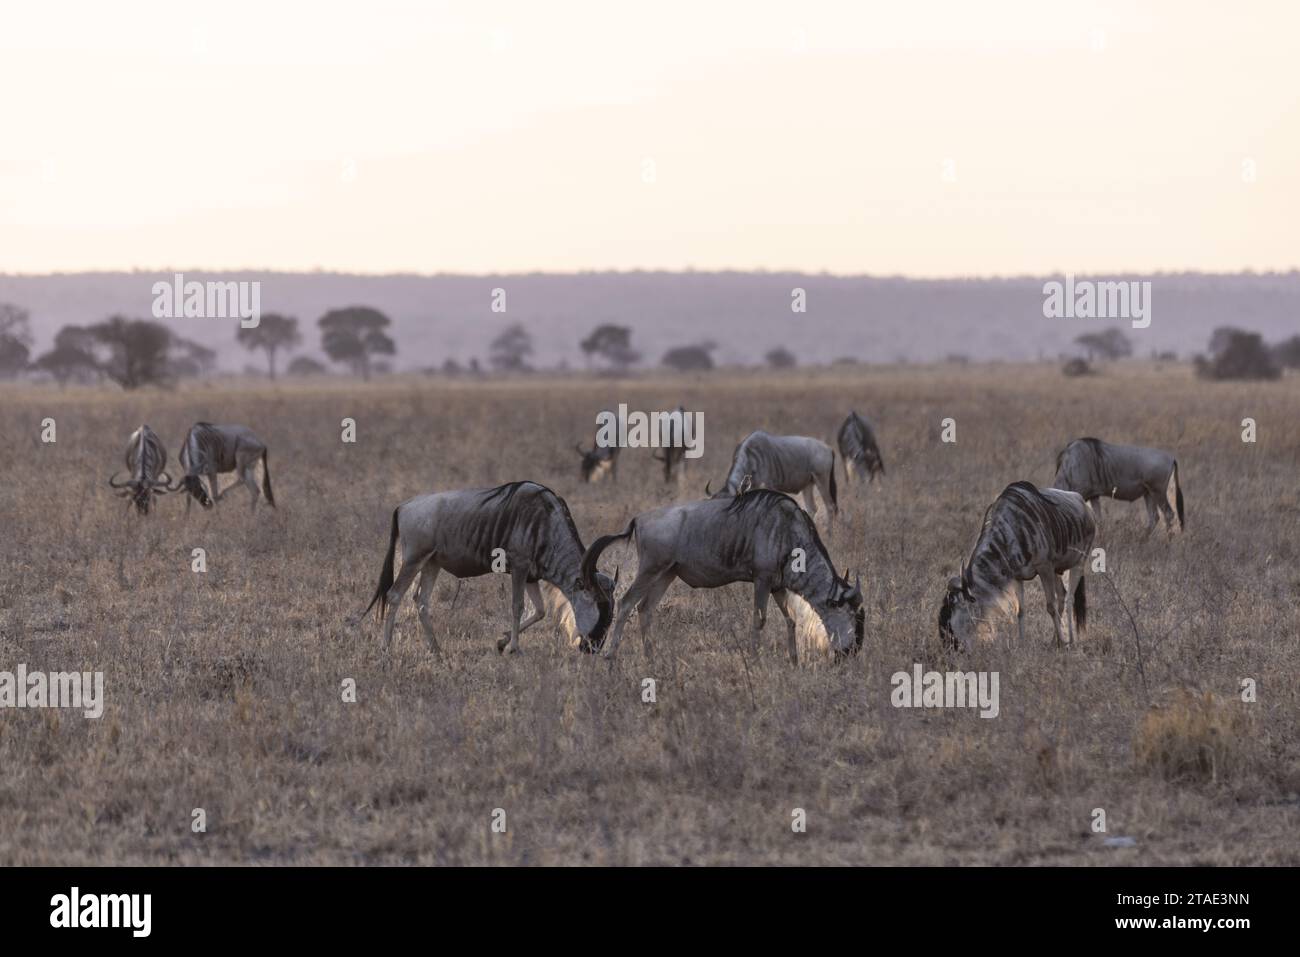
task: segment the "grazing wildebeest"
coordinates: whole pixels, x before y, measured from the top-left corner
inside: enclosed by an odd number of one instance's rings
[[[796,624],[787,605],[787,590],[801,596],[819,616],[836,656],[856,651],[862,644],[864,621],[860,581],[850,585],[846,576],[837,575],[810,516],[792,498],[772,490],[753,490],[732,498],[714,498],[657,508],[634,517],[622,533],[597,538],[586,552],[582,564],[584,575],[592,576],[602,552],[614,542],[634,536],[639,560],[637,575],[620,602],[611,639],[602,653],[608,658],[616,652],[628,616],[637,610],[643,639],[647,642],[655,608],[672,582],[679,578],[692,588],[713,588],[737,582],[754,583],[753,639],[756,644],[766,620],[768,597],[774,598],[787,623],[788,649],[792,662],[797,663]]]
[[[219,491],[218,474],[234,472],[251,493],[250,507],[255,510],[259,494],[255,468],[260,459],[262,466],[262,490],[269,505],[275,506],[270,479],[266,445],[247,427],[240,425],[216,425],[199,421],[190,430],[177,458],[186,472],[176,487],[184,489],[205,508],[210,508],[227,493]],[[211,484],[211,495],[204,487],[202,479],[205,475]],[[191,505],[187,498],[187,513]]]
[[[664,444],[664,455],[651,454],[655,460],[664,462],[664,483],[672,483],[675,471],[679,481],[684,477],[686,462],[684,438],[681,421],[684,421],[687,414],[684,406],[679,405],[675,411],[680,421],[670,418],[666,420],[665,435],[661,437]]]
[[[791,494],[802,492],[807,511],[814,516],[817,510],[812,488],[816,486],[831,514],[831,526],[838,513],[836,482],[834,472],[834,453],[828,445],[814,438],[802,436],[773,436],[761,430],[750,433],[736,448],[725,485],[716,495],[722,498],[738,495],[748,477],[754,489],[768,489]],[[706,494],[713,494],[706,484]]]
[[[546,581],[560,589],[573,609],[577,630],[584,638],[584,650],[593,650],[602,641],[612,613],[612,589],[607,579],[582,574],[583,546],[566,503],[553,490],[526,480],[488,489],[475,489],[426,494],[401,503],[393,512],[390,541],[377,588],[366,613],[377,603],[384,621],[383,638],[386,649],[390,645],[399,603],[418,572],[422,576],[415,598],[423,631],[432,651],[440,653],[428,613],[434,585],[443,569],[458,578],[477,577],[500,569],[511,576],[512,612],[508,637],[498,642],[498,651],[518,652],[518,633],[544,616],[544,604],[537,582]],[[521,625],[526,592],[535,606],[527,625]],[[404,566],[394,578],[395,549],[400,536]]]
[[[170,490],[172,480],[165,471],[167,453],[156,433],[146,424],[142,424],[129,438],[125,456],[125,462],[130,478],[122,482],[116,482],[117,472],[109,479],[109,483],[121,496],[130,498],[130,504],[134,504],[139,514],[147,514],[153,503],[154,496],[164,494]]]
[[[1023,641],[1024,582],[1039,577],[1044,590],[1058,645],[1062,639],[1060,615],[1066,612],[1067,589],[1059,576],[1070,571],[1069,595],[1073,598],[1074,618],[1069,621],[1069,638],[1073,643],[1075,618],[1081,637],[1086,629],[1086,594],[1084,571],[1097,529],[1089,508],[1079,493],[1051,488],[1041,489],[1023,480],[1007,487],[985,513],[981,533],[968,562],[963,565],[959,576],[950,577],[938,620],[941,637],[967,651],[975,637],[989,633],[991,611],[1005,608],[1013,586],[1016,594],[1018,633]]]
[[[877,476],[885,473],[882,457],[873,431],[869,423],[855,411],[851,411],[838,431],[837,442],[847,481],[866,479],[869,483],[874,482]]]
[[[1145,535],[1149,536],[1158,522],[1157,511],[1164,516],[1167,530],[1172,532],[1174,512],[1168,501],[1168,489],[1171,479],[1175,485],[1177,516],[1180,530],[1184,525],[1184,505],[1176,459],[1167,452],[1151,448],[1111,444],[1095,438],[1086,437],[1072,441],[1057,457],[1054,487],[1077,492],[1088,500],[1099,521],[1101,517],[1100,498],[1107,497],[1129,502],[1144,498],[1149,520]]]
[[[598,428],[591,451],[585,450],[580,443],[576,443],[575,447],[580,457],[580,469],[583,480],[589,483],[598,482],[608,475],[613,482],[617,482],[617,472],[620,447],[616,444],[603,446],[599,440],[600,432]],[[607,412],[602,415],[614,415]]]

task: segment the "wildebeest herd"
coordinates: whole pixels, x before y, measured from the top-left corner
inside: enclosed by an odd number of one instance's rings
[[[435,583],[442,570],[459,579],[503,572],[512,582],[509,629],[497,645],[502,653],[518,652],[520,634],[560,606],[541,592],[544,583],[562,598],[581,649],[610,657],[617,651],[627,619],[635,612],[647,647],[656,606],[676,579],[695,589],[745,582],[753,584],[753,641],[765,627],[769,597],[786,620],[789,658],[797,664],[796,627],[789,596],[798,596],[815,614],[836,657],[853,653],[863,645],[865,615],[860,577],[837,572],[814,524],[816,489],[829,513],[828,533],[833,531],[839,512],[834,450],[816,437],[771,435],[761,430],[750,433],[737,445],[723,485],[715,494],[707,482],[704,498],[638,513],[621,532],[599,537],[585,548],[565,499],[538,482],[516,481],[493,488],[437,492],[411,498],[393,509],[388,550],[367,613],[378,604],[385,648],[390,645],[401,599],[419,576],[414,600],[425,638],[434,654],[441,654],[429,610]],[[1079,438],[1058,454],[1052,487],[1015,481],[988,507],[971,556],[948,582],[938,615],[939,635],[961,650],[989,634],[996,612],[1015,611],[1023,640],[1024,582],[1040,579],[1058,645],[1063,641],[1062,618],[1070,641],[1086,628],[1085,570],[1099,525],[1101,498],[1146,502],[1149,536],[1161,514],[1172,531],[1174,514],[1167,497],[1173,483],[1180,529],[1185,517],[1176,458],[1162,451]],[[166,472],[167,452],[155,432],[143,424],[130,437],[126,452],[127,480],[108,482],[142,514],[148,514],[157,495],[182,490],[206,509],[222,499],[217,477],[233,472],[250,493],[250,508],[258,503],[257,464],[262,463],[261,495],[274,507],[266,446],[248,427],[198,422],[190,429],[177,457],[184,473],[176,480]],[[837,442],[846,481],[870,484],[886,472],[872,425],[855,410],[838,429]],[[619,541],[634,541],[639,569],[623,596],[616,599],[617,581],[596,568],[603,551]],[[578,447],[584,480],[617,479],[618,448],[597,445],[590,452]],[[665,482],[684,469],[679,428],[663,446]],[[398,540],[403,548],[401,572],[395,569]],[[525,619],[525,596],[533,609]]]

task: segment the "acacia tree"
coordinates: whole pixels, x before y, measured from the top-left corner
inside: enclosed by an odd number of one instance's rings
[[[29,327],[29,313],[20,307],[7,303],[0,303],[0,375],[7,378],[16,375],[27,367],[30,355],[31,338]]]
[[[589,336],[580,342],[580,346],[590,363],[591,356],[599,356],[619,371],[623,371],[640,360],[641,355],[630,347],[631,330],[627,327],[607,323],[596,327]]]
[[[794,368],[797,363],[796,357],[787,349],[783,347],[776,347],[765,354],[765,360],[771,368],[776,369]]]
[[[63,327],[56,335],[53,348],[36,359],[32,364],[33,368],[51,375],[62,389],[71,380],[85,381],[100,376],[95,351],[94,335],[87,328],[71,325]]]
[[[1088,333],[1076,337],[1075,342],[1086,350],[1090,361],[1096,355],[1106,359],[1114,360],[1126,357],[1132,354],[1132,344],[1128,337],[1117,327],[1111,327],[1102,332]]]
[[[668,350],[663,357],[662,364],[677,371],[706,371],[714,368],[714,362],[711,355],[712,350],[716,348],[716,343],[706,342],[698,345],[682,346]]]
[[[494,368],[503,371],[525,371],[530,368],[526,359],[533,353],[533,342],[531,336],[522,324],[516,323],[508,327],[494,339],[489,348],[489,360]]]
[[[395,355],[395,343],[384,331],[391,323],[390,319],[380,311],[369,307],[355,306],[328,312],[317,321],[322,335],[322,347],[332,361],[346,363],[367,382],[370,378],[374,355]]]
[[[276,380],[276,352],[282,349],[290,350],[301,344],[301,336],[298,329],[298,319],[275,313],[262,315],[257,326],[251,327],[240,326],[236,334],[237,340],[250,351],[261,350],[266,353],[268,364],[268,372],[271,380]]]

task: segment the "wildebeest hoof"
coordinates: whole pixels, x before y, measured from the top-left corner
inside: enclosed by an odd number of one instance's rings
[[[504,652],[509,643],[509,639],[508,636],[497,641],[497,649],[499,654]]]

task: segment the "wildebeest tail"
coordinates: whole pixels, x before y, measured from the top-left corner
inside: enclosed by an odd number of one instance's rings
[[[273,494],[269,472],[268,454],[265,449],[262,454],[263,477],[262,486],[263,491],[268,503],[275,508],[275,502]]]
[[[1184,501],[1179,480],[1178,469],[1178,465],[1175,459],[1173,472],[1176,492],[1176,508],[1179,521],[1180,531],[1184,528]]]
[[[382,618],[386,611],[386,596],[394,582],[395,549],[399,533],[399,507],[394,509],[392,519],[390,540],[377,588],[372,600],[363,613],[368,614],[378,601],[380,607],[379,616]]]
[[[1077,630],[1082,635],[1087,626],[1086,579],[1082,575],[1075,590],[1073,608]]]
[[[832,451],[832,466],[829,472],[829,488],[832,508],[838,509],[837,494],[837,490],[834,467],[835,453],[836,452]]]
[[[597,563],[603,551],[610,545],[617,541],[631,537],[635,529],[635,518],[633,518],[623,532],[617,534],[602,536],[593,541],[584,554],[581,565],[581,573],[584,581],[590,582],[594,581],[597,568]]]

